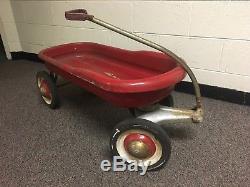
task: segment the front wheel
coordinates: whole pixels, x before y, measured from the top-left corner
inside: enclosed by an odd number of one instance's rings
[[[111,137],[110,143],[111,149],[113,156],[120,156],[128,162],[126,163],[130,163],[134,161],[137,161],[139,167],[147,165],[149,170],[154,170],[159,168],[163,166],[167,162],[170,157],[171,151],[171,145],[169,137],[166,133],[161,127],[154,123],[145,119],[141,119],[137,118],[137,119],[126,120],[120,123],[114,128],[113,133]]]

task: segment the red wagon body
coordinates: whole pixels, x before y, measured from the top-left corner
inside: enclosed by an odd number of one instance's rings
[[[176,83],[180,82],[184,78],[186,74],[183,68],[177,64],[175,60],[170,57],[158,52],[140,51],[130,51],[94,43],[84,42],[82,43],[74,43],[56,46],[44,50],[39,53],[39,57],[45,61],[45,65],[50,71],[55,73],[87,90],[92,92],[102,98],[118,106],[125,107],[140,107],[155,103],[168,96],[173,89]]]

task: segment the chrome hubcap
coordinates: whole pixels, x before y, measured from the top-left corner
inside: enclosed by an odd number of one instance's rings
[[[150,157],[154,154],[156,150],[156,146],[154,142],[149,136],[142,134],[136,133],[132,133],[127,136],[124,141],[124,145],[127,152],[134,157],[140,159],[144,159]]]
[[[149,154],[148,146],[144,143],[140,141],[134,141],[130,143],[129,144],[127,150],[129,154],[130,154],[135,157],[143,159],[143,158],[147,158]]]

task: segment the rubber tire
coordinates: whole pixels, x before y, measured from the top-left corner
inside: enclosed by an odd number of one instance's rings
[[[174,96],[170,95],[169,96],[163,99],[157,103],[155,104],[159,104],[165,106],[172,107],[174,106],[174,102],[173,97]],[[131,116],[137,117],[145,113],[147,113],[137,108],[129,108],[129,112],[133,115]]]
[[[57,92],[57,88],[55,83],[54,81],[49,74],[45,71],[39,71],[41,72],[37,72],[36,77],[36,82],[38,86],[38,78],[41,77],[45,80],[47,81],[48,85],[49,88],[51,92],[52,98],[51,104],[46,103],[42,97],[41,95],[41,97],[45,104],[51,108],[51,109],[55,109],[59,107],[60,103],[60,100]],[[38,87],[38,89],[40,93],[40,89]]]
[[[57,82],[58,77],[55,73],[51,72],[49,73],[51,74],[49,74],[54,83],[56,84]]]
[[[171,154],[171,142],[169,137],[162,127],[150,121],[143,119],[135,118],[137,119],[131,119],[123,121],[117,124],[114,129],[112,133],[112,135],[110,139],[110,145],[111,151],[113,156],[120,156],[117,150],[116,146],[116,142],[119,136],[124,132],[128,130],[137,129],[144,130],[150,133],[158,140],[162,147],[162,156],[159,160],[159,161],[152,165],[148,166],[148,171],[152,170],[156,170],[159,169],[165,165],[169,159]]]

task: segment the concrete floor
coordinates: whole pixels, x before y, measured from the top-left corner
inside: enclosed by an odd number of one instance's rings
[[[101,172],[100,163],[102,159],[112,159],[109,150],[109,137],[113,127],[117,123],[131,116],[126,109],[116,108],[79,88],[71,85],[60,88],[59,91],[62,102],[61,108],[57,110],[51,110],[41,102],[35,83],[35,76],[37,71],[44,69],[43,64],[25,61],[0,63],[0,182],[0,186],[134,186],[250,186],[250,107],[204,98],[205,120],[202,124],[180,124],[164,126],[172,139],[172,155],[167,165],[159,171],[149,172],[143,177],[134,172]],[[193,102],[193,96],[181,93],[174,93],[175,102],[177,106],[190,106]]]

